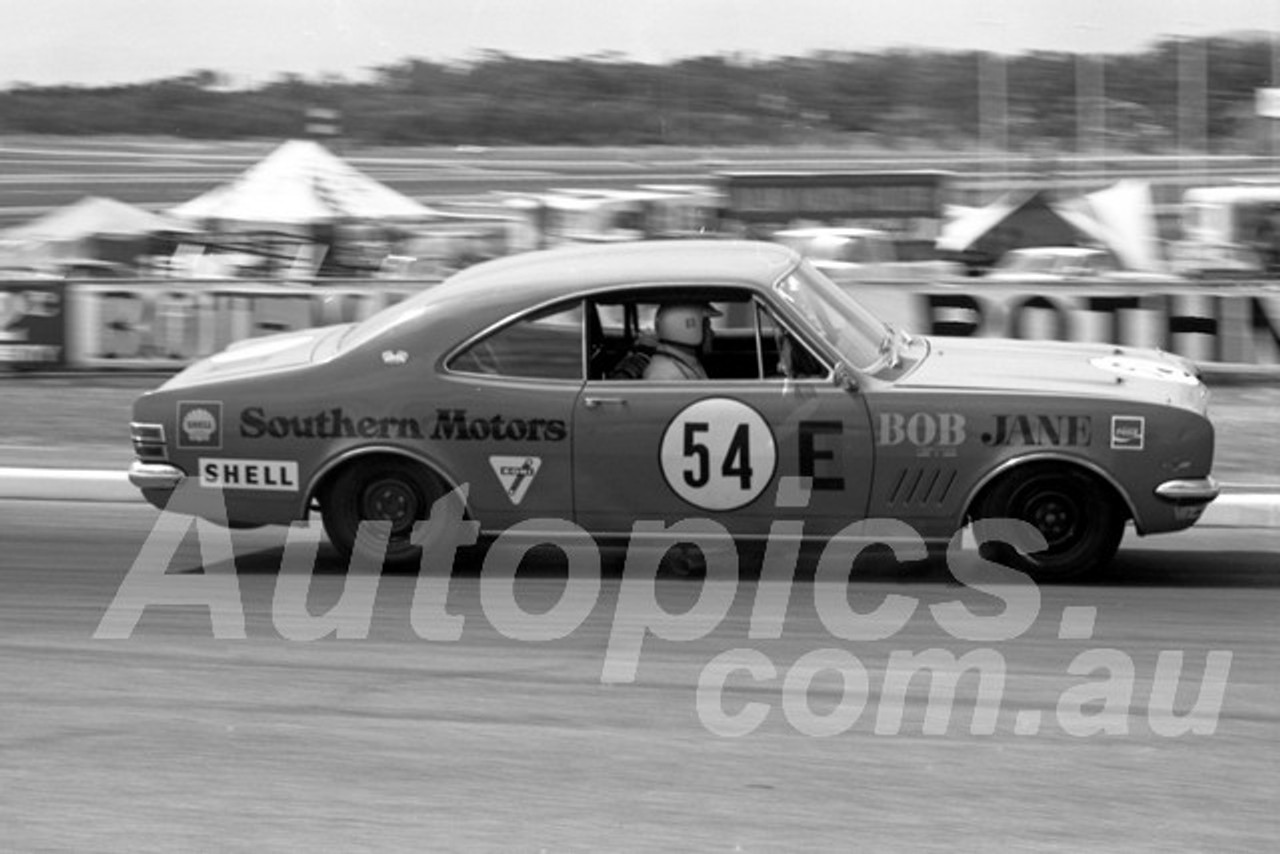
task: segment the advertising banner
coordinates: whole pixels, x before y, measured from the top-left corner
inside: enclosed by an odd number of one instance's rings
[[[69,352],[75,366],[85,368],[175,369],[217,352],[237,340],[312,327],[358,321],[434,283],[335,285],[317,287],[215,282],[78,283],[69,296],[74,316]]]
[[[1266,285],[1213,286],[1125,285],[1084,286],[1076,285],[1032,286],[961,281],[952,284],[905,287],[900,283],[846,285],[860,302],[884,319],[914,333],[944,336],[973,336],[1102,343],[1162,349],[1188,358],[1205,367],[1232,365],[1280,369],[1280,289]]]
[[[65,341],[65,284],[60,281],[22,280],[0,281],[0,367],[20,367],[57,368],[63,366],[66,360]]]
[[[342,284],[313,287],[217,282],[10,283],[0,293],[0,357],[11,363],[81,368],[176,369],[243,339],[304,328],[360,320],[435,283],[401,282]],[[1143,283],[1107,285],[1027,285],[959,279],[942,283],[864,282],[845,285],[851,294],[880,317],[911,332],[940,336],[991,337],[1087,342],[1158,348],[1190,358],[1207,371],[1243,368],[1250,374],[1280,377],[1280,288],[1267,284],[1157,285]]]

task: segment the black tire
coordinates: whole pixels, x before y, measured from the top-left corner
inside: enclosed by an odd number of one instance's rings
[[[337,475],[325,492],[321,505],[323,524],[331,542],[343,555],[349,557],[354,553],[376,557],[375,539],[366,532],[361,534],[360,523],[364,521],[386,521],[391,523],[391,532],[385,555],[386,564],[404,565],[420,561],[421,547],[410,542],[415,522],[428,518],[433,503],[444,493],[443,485],[423,467],[410,461],[394,461],[383,458],[372,462],[357,461],[350,464]]]
[[[680,578],[700,578],[705,576],[707,568],[705,557],[700,549],[684,544],[677,544],[668,550],[659,563],[659,574]]]
[[[1048,546],[1044,551],[1022,554],[1006,543],[990,542],[983,545],[981,554],[999,563],[1021,570],[1037,581],[1056,581],[1079,577],[1105,567],[1115,555],[1123,535],[1127,514],[1114,492],[1094,475],[1077,467],[1061,464],[1033,464],[1016,469],[1002,476],[985,492],[974,515],[978,519],[1012,518],[1028,522],[1042,534]]]

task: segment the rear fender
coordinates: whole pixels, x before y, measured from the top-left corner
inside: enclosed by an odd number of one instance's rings
[[[401,446],[385,445],[369,445],[347,450],[327,460],[311,477],[304,492],[303,501],[300,510],[300,518],[304,518],[308,509],[319,499],[333,475],[349,463],[365,457],[380,456],[398,457],[423,466],[445,484],[447,490],[455,490],[462,482],[449,471],[437,460],[422,454],[409,450]]]

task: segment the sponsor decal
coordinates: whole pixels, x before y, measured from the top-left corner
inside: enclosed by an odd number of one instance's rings
[[[920,412],[912,413],[886,412],[880,414],[877,435],[877,444],[883,447],[910,446],[916,448],[919,456],[957,456],[956,448],[966,440],[966,417],[958,413],[938,413]]]
[[[500,483],[513,505],[519,505],[530,487],[541,466],[541,458],[525,456],[490,456],[489,461]]]
[[[286,438],[326,439],[345,438],[421,440],[428,437],[434,440],[489,441],[563,441],[568,435],[567,423],[560,419],[532,418],[516,418],[499,415],[472,418],[466,409],[439,409],[429,425],[412,416],[376,416],[352,414],[340,406],[308,414],[271,415],[262,407],[247,407],[239,415],[239,435],[245,439]]]
[[[381,355],[382,360],[385,365],[392,366],[401,366],[408,363],[409,355],[405,350],[384,350]]]
[[[1116,415],[1111,417],[1111,434],[1110,447],[1114,450],[1143,450],[1145,443],[1145,416],[1126,416]]]
[[[177,405],[177,418],[178,426],[177,447],[182,448],[218,450],[222,447],[222,403],[217,401],[179,401]]]
[[[323,439],[340,438],[423,439],[423,431],[414,417],[382,417],[350,415],[341,406],[306,415],[268,415],[262,407],[249,407],[240,412],[239,435],[248,439],[275,438],[316,438]]]
[[[989,446],[1021,446],[1086,447],[1092,443],[1092,420],[1089,416],[1071,415],[997,415],[995,419],[995,430],[981,434],[982,444]]]
[[[472,418],[466,409],[438,409],[430,437],[435,440],[496,441],[563,441],[568,435],[566,423],[560,419],[532,418],[515,418],[498,415]]]
[[[748,405],[729,398],[709,398],[694,403],[679,412],[665,429],[660,447],[660,462],[664,478],[671,489],[688,503],[705,510],[728,511],[746,506],[760,496],[773,477],[777,461],[777,447],[772,431],[762,416]]]
[[[293,461],[217,458],[199,458],[200,486],[210,488],[296,492],[299,488],[298,463]]]

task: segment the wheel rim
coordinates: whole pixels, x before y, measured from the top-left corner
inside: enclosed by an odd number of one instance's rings
[[[412,484],[398,477],[388,477],[370,482],[363,491],[361,503],[361,518],[365,520],[391,522],[391,537],[402,536],[407,533],[418,518],[421,507],[421,498]]]
[[[1016,516],[1034,526],[1044,537],[1048,547],[1040,554],[1059,554],[1078,545],[1084,537],[1088,529],[1085,513],[1085,505],[1080,488],[1076,484],[1054,477],[1035,479],[1018,490],[1011,505],[1017,509]]]

